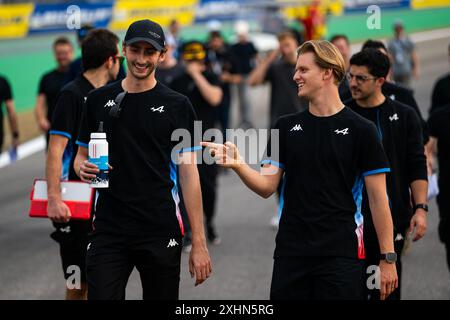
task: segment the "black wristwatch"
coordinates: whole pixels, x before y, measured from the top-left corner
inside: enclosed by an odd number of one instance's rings
[[[413,207],[413,211],[416,212],[418,208],[419,209],[422,209],[427,212],[428,212],[428,205],[423,203],[424,204],[417,204]]]
[[[380,255],[380,260],[384,260],[388,263],[390,264],[394,264],[397,260],[397,254],[394,252],[388,252],[388,253]]]

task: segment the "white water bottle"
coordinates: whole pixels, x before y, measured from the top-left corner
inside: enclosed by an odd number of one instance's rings
[[[90,141],[88,146],[88,150],[89,162],[94,164],[98,167],[100,171],[97,175],[95,179],[92,179],[90,184],[91,188],[108,188],[109,184],[109,180],[108,153],[108,143],[106,139],[106,133],[103,132],[103,122],[100,122],[98,132],[91,133],[90,137]]]

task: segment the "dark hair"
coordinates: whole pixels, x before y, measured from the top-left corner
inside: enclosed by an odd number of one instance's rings
[[[119,39],[115,34],[110,31],[106,29],[96,29],[89,32],[89,33],[83,41],[81,45],[82,51],[82,62],[84,70],[95,69],[99,67],[110,57],[115,57],[118,53],[117,45],[119,41]]]
[[[364,43],[361,50],[370,49],[375,49],[379,50],[380,49],[384,49],[384,51],[388,52],[387,48],[386,47],[383,42],[376,40],[372,40],[370,39],[365,42]]]
[[[298,42],[298,38],[296,36],[292,31],[292,30],[287,29],[289,30],[284,30],[277,35],[278,41],[281,41],[287,38],[290,38],[294,40],[299,44]]]
[[[68,45],[72,47],[72,43],[70,41],[67,37],[58,37],[53,43],[53,49],[54,49],[59,45]]]
[[[220,31],[214,30],[209,33],[209,37],[210,39],[217,38],[222,38],[223,40],[223,37]]]
[[[389,58],[385,54],[381,53],[378,49],[369,48],[361,51],[353,55],[350,60],[350,65],[362,66],[366,66],[370,74],[376,77],[381,77],[386,78],[389,72],[390,66]]]
[[[79,43],[81,43],[86,37],[89,32],[90,31],[94,29],[94,26],[90,24],[85,24],[80,27],[82,28],[77,29],[77,38]]]
[[[343,34],[337,34],[333,35],[330,39],[331,44],[332,43],[337,40],[342,39],[346,41],[347,45],[351,44],[350,43],[349,40],[347,36]]]

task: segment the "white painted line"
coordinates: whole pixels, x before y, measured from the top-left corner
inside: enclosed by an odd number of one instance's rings
[[[17,161],[25,158],[33,154],[45,149],[46,145],[46,140],[44,134],[38,137],[24,143],[19,146],[17,152]],[[0,155],[0,168],[2,168],[10,164],[11,164],[9,153],[7,150]]]

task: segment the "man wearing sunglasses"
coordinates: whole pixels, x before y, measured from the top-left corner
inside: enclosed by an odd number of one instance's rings
[[[423,144],[421,122],[414,109],[397,101],[392,100],[383,94],[382,87],[386,80],[390,66],[389,57],[376,49],[366,49],[354,55],[350,60],[350,69],[347,75],[353,99],[347,103],[350,108],[376,125],[379,139],[382,143],[390,164],[391,172],[387,176],[387,188],[394,225],[394,243],[397,256],[397,266],[399,282],[399,287],[392,294],[389,299],[400,299],[401,262],[400,258],[407,233],[411,234],[415,231],[413,240],[417,241],[425,235],[426,229],[427,197],[427,170]],[[380,259],[377,237],[371,217],[369,204],[366,197],[363,197],[362,211],[364,216],[364,239],[366,255],[366,267],[379,264]],[[366,294],[369,299],[376,299],[379,294],[378,290],[371,290],[366,286]],[[410,193],[414,202],[411,206]]]
[[[57,230],[50,236],[60,244],[60,251],[65,279],[71,276],[71,266],[78,266],[81,272],[81,287],[74,289],[66,288],[66,299],[86,299],[86,281],[85,266],[86,250],[88,243],[88,234],[91,230],[91,221],[71,221],[71,211],[61,198],[60,180],[79,180],[73,168],[77,147],[75,143],[78,133],[83,105],[88,94],[91,90],[104,86],[107,82],[116,78],[119,68],[120,61],[118,47],[119,38],[111,32],[105,29],[98,29],[90,32],[82,43],[82,58],[85,71],[74,80],[63,87],[58,96],[52,120],[46,165],[46,173],[48,184],[48,215]]]
[[[189,259],[189,270],[192,277],[196,276],[196,286],[208,278],[212,270],[203,227],[201,192],[195,150],[202,148],[190,139],[182,140],[180,149],[178,141],[173,141],[172,134],[176,129],[182,129],[194,137],[194,123],[196,115],[188,98],[168,88],[155,79],[155,68],[165,58],[166,48],[165,36],[160,25],[150,20],[140,20],[131,24],[125,35],[122,52],[127,62],[127,76],[122,80],[90,93],[86,101],[78,139],[79,148],[75,163],[75,169],[83,181],[88,182],[95,177],[98,168],[87,161],[90,133],[96,131],[102,121],[109,145],[109,189],[99,189],[93,225],[94,229],[87,254],[88,300],[109,299],[120,300],[125,299],[126,286],[132,270],[136,267],[140,274],[144,300],[177,300],[179,294],[181,243],[184,230],[179,207],[178,182],[181,187],[192,230],[192,249]]]

